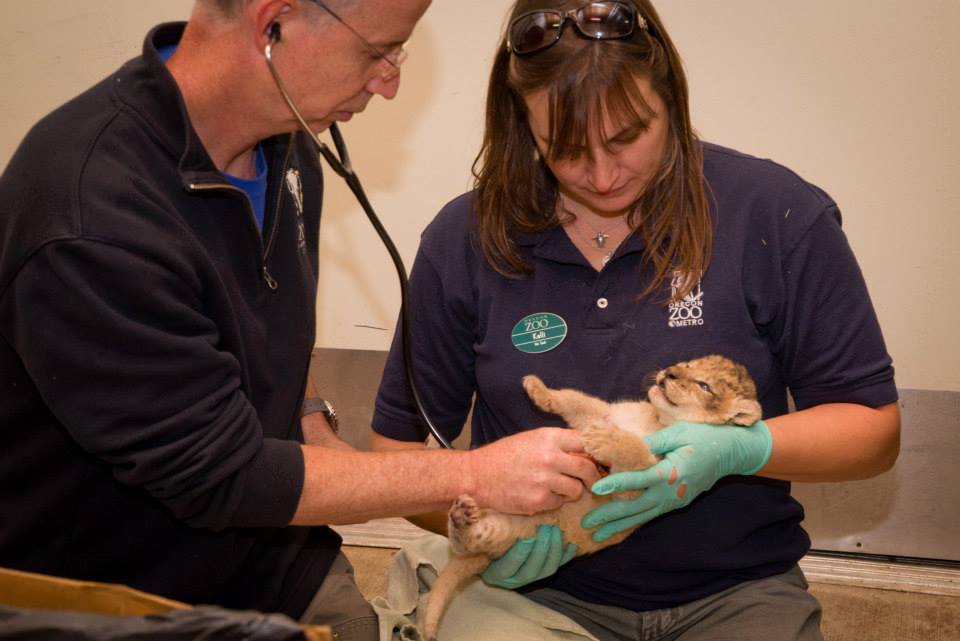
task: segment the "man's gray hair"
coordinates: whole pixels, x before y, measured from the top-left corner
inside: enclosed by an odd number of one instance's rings
[[[215,4],[222,13],[227,16],[235,16],[244,5],[253,0],[203,0]],[[328,7],[335,10],[347,8],[358,3],[361,0],[323,0]]]
[[[242,5],[250,0],[206,0],[207,2],[211,2],[217,6],[221,13],[228,16],[232,16],[236,15]]]

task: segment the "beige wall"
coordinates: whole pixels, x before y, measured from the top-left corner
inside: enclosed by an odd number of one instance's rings
[[[950,31],[960,20],[960,4],[953,0],[856,0],[789,3],[760,0],[660,0],[660,10],[687,63],[692,89],[695,122],[706,139],[778,160],[827,190],[841,204],[848,236],[862,263],[903,387],[960,391],[960,342],[953,330],[960,313],[956,275],[960,268],[960,202],[957,64],[960,60],[960,42]],[[364,115],[343,127],[358,172],[409,266],[420,231],[442,204],[470,186],[469,167],[479,143],[486,75],[508,0],[436,0],[411,42],[400,95],[391,103],[376,99]],[[4,164],[28,126],[48,110],[92,83],[139,50],[144,31],[155,22],[187,17],[190,0],[36,0],[30,3],[0,3],[0,87],[0,165]],[[318,346],[386,350],[399,304],[391,263],[347,190],[332,176],[321,238],[323,256]]]

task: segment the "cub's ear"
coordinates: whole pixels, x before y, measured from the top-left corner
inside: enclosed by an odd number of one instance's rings
[[[760,420],[762,412],[760,404],[756,400],[742,399],[736,399],[733,403],[730,409],[730,420],[733,424],[743,426],[749,426]]]

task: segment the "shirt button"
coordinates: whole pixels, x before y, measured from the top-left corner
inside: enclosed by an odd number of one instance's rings
[[[597,307],[601,309],[605,309],[608,307],[609,303],[607,298],[599,298],[596,303]]]

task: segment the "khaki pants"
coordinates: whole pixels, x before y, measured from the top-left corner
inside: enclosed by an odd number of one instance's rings
[[[807,590],[807,583],[799,566],[783,574],[746,582],[705,598],[673,608],[643,612],[639,612],[581,601],[563,592],[547,588],[530,591],[526,596],[538,603],[567,615],[602,641],[823,641],[820,629],[821,605]]]
[[[302,624],[325,625],[332,627],[334,641],[379,641],[379,636],[377,615],[361,593],[355,582],[353,566],[341,552],[332,565],[328,574],[300,620]]]

